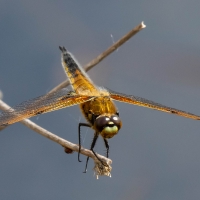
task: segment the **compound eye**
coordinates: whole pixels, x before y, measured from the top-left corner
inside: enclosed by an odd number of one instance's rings
[[[120,129],[122,125],[121,118],[120,120],[119,116],[115,115],[112,115],[110,119],[110,121],[111,121]]]
[[[106,116],[101,116],[97,118],[96,117],[95,123],[95,127],[101,132],[106,125],[107,125],[110,120],[110,118]]]

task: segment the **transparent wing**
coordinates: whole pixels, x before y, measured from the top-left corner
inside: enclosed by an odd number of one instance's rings
[[[0,127],[3,126],[9,125],[22,120],[26,118],[30,118],[30,117],[49,112],[54,111],[60,109],[78,104],[79,104],[83,103],[93,98],[91,96],[77,95],[76,93],[67,91],[67,87],[63,89],[56,92],[44,95],[24,102],[12,108],[7,110],[0,113]]]
[[[196,120],[200,120],[200,116],[194,115],[194,114],[179,110],[174,108],[168,107],[163,105],[146,99],[139,97],[131,95],[128,95],[112,91],[113,90],[106,89],[109,91],[111,99],[116,100],[122,102],[133,104],[139,106],[147,107],[148,108],[157,110],[174,114],[188,118],[194,119]]]

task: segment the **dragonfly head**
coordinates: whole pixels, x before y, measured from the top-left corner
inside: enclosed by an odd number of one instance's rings
[[[117,134],[120,129],[122,125],[122,123],[118,115],[114,114],[110,115],[111,114],[105,114],[97,117],[94,123],[94,128],[100,133],[103,138],[111,138],[115,135]]]

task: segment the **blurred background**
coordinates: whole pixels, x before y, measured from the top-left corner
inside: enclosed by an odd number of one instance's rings
[[[64,0],[52,1],[0,0],[0,89],[3,94],[3,100],[11,106],[46,93],[67,78],[61,66],[59,45],[64,46],[73,53],[79,62],[84,65],[90,61],[134,27],[142,21],[148,26],[135,36],[88,73],[97,85],[104,86],[119,92],[139,96],[179,109],[200,115],[200,31],[199,14],[200,1],[192,0],[145,1],[141,0],[97,1],[86,0],[70,1]],[[102,177],[97,181],[93,174],[93,161],[90,160],[87,174],[83,174],[86,157],[81,155],[82,163],[77,162],[77,153],[68,156],[60,146],[36,133],[19,123],[13,125],[0,132],[0,199],[11,200],[15,199],[44,200],[80,199],[139,200],[200,200],[200,122],[144,108],[116,102],[124,125],[117,136],[110,140],[110,157],[113,161],[112,178]],[[50,131],[74,143],[78,143],[77,124],[84,121],[78,106],[68,108],[30,119]],[[93,131],[83,127],[82,132],[83,147],[89,148],[93,137]],[[105,154],[105,148],[101,137],[95,149],[98,153]]]

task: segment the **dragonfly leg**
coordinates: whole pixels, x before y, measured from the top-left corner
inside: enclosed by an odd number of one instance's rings
[[[78,157],[78,161],[81,162],[80,157],[81,143],[81,129],[80,131],[81,126],[90,127],[91,127],[91,125],[86,123],[79,123],[78,129],[78,133],[79,145]]]
[[[109,145],[107,139],[104,138],[104,141],[106,149],[106,156],[108,159],[109,155]]]
[[[98,157],[94,151],[93,149],[96,143],[97,139],[99,135],[100,134],[96,132],[93,139],[90,150],[91,150],[100,162],[102,162]],[[86,162],[85,171],[82,173],[86,173],[87,171],[87,167],[89,159],[89,157],[88,155]]]

